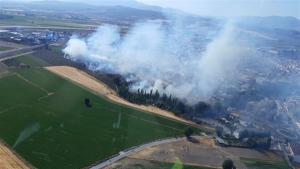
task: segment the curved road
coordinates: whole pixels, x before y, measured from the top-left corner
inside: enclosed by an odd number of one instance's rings
[[[26,25],[0,25],[0,29],[18,28],[35,29],[54,29],[71,30],[97,30],[95,29],[99,26],[95,25],[86,25],[86,27],[75,27],[59,26],[39,26],[31,25],[33,26],[29,25],[28,26]]]
[[[148,148],[159,145],[167,143],[170,143],[184,140],[187,138],[185,137],[181,137],[179,138],[173,138],[161,140],[159,140],[149,143],[134,147],[128,149],[123,151],[119,152],[119,154],[108,159],[97,164],[95,164],[90,167],[87,168],[91,169],[100,169],[110,165],[116,162],[121,159],[143,150],[147,148]]]
[[[2,61],[16,57],[32,52],[33,50],[41,48],[45,46],[44,44],[41,45],[29,46],[21,48],[9,50],[0,52],[0,61]]]

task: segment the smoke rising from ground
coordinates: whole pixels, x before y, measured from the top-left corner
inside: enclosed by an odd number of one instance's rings
[[[40,127],[40,124],[39,123],[35,123],[31,125],[24,129],[19,135],[17,139],[13,145],[12,148],[15,148],[21,143],[30,137],[34,134],[39,131]]]
[[[92,35],[85,39],[81,39],[75,36],[70,39],[66,47],[63,51],[69,59],[85,63],[89,69],[97,71],[98,70],[120,74],[126,77],[128,81],[134,81],[131,90],[144,89],[148,91],[152,89],[160,92],[169,94],[185,100],[190,103],[194,103],[201,100],[208,100],[218,89],[224,85],[234,84],[238,65],[242,63],[248,55],[249,51],[237,37],[234,25],[230,23],[226,24],[213,38],[209,37],[210,33],[200,34],[197,30],[200,26],[196,24],[187,25],[175,23],[167,26],[159,22],[148,21],[148,22],[136,24],[125,36],[120,36],[120,29],[116,26],[108,25],[102,26]]]

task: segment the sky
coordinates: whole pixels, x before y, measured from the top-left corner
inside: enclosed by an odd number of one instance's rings
[[[177,9],[190,13],[196,14],[204,16],[223,16],[227,17],[246,16],[292,16],[296,17],[300,19],[300,0],[136,0],[136,1],[151,5],[153,5]],[[69,1],[73,2],[75,1],[86,2],[90,2],[86,0],[62,0],[65,1]],[[129,0],[109,0],[112,1],[124,1],[125,5]],[[14,0],[17,1],[38,1],[36,0]],[[100,4],[102,0],[92,0],[92,2],[99,1]],[[4,1],[12,1],[10,0],[1,0]]]
[[[137,0],[148,4],[174,8],[178,9],[192,13],[201,15],[216,16],[229,16],[227,17],[244,16],[292,16],[300,18],[300,0]]]

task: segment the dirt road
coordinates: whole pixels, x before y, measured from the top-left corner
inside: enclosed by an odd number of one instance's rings
[[[134,154],[147,148],[151,148],[151,147],[174,142],[181,141],[187,139],[184,137],[180,137],[182,138],[173,138],[161,140],[154,141],[150,143],[145,144],[138,146],[135,147],[121,152],[120,151],[119,155],[118,155],[103,162],[95,165],[89,168],[92,169],[101,169],[107,166],[111,165],[116,162],[124,158]]]
[[[136,159],[173,163],[174,163],[179,159],[184,164],[195,166],[204,166],[214,168],[220,168],[224,160],[228,158],[232,159],[238,169],[248,169],[245,165],[240,159],[242,156],[243,158],[258,159],[268,161],[280,161],[284,160],[277,154],[271,151],[267,151],[251,149],[231,147],[221,147],[215,144],[214,139],[210,138],[198,137],[199,143],[192,143],[188,141],[184,140],[179,141],[168,144],[160,145],[147,148],[133,155],[129,156],[129,158]]]
[[[115,91],[110,88],[102,82],[98,80],[84,72],[78,69],[72,67],[66,66],[49,66],[51,67],[46,67],[46,69],[65,78],[74,82],[79,85],[92,91],[97,94],[104,96],[110,100],[117,103],[135,108],[137,109],[156,114],[175,120],[190,124],[196,126],[197,124],[195,123],[176,116],[171,112],[166,111],[153,106],[147,106],[134,104],[129,102],[124,99],[119,97]]]

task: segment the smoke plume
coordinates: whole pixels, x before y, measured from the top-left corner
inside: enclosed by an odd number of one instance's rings
[[[177,22],[166,24],[155,21],[148,21],[148,22],[136,24],[126,35],[121,35],[119,26],[106,25],[99,27],[97,31],[89,37],[82,39],[75,36],[70,39],[66,47],[63,51],[69,59],[76,61],[85,63],[89,69],[96,71],[102,71],[121,74],[129,81],[135,81],[130,89],[134,91],[140,88],[148,91],[152,89],[157,90],[161,93],[171,94],[192,104],[201,100],[206,100],[213,96],[217,90],[226,86],[234,85],[237,74],[237,67],[245,60],[248,55],[249,51],[242,42],[236,35],[236,30],[233,23],[226,23],[221,30],[209,30],[209,28],[204,31],[198,23],[188,25]]]

